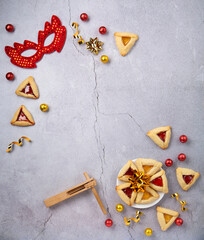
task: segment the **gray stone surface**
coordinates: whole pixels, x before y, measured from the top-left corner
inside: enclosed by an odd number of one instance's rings
[[[1,114],[0,123],[1,128],[0,147],[1,160],[0,175],[0,240],[32,240],[119,239],[148,239],[144,234],[144,228],[151,227],[154,231],[152,240],[170,239],[204,240],[203,225],[204,184],[202,175],[193,188],[187,192],[183,192],[177,182],[175,172],[177,166],[188,167],[203,173],[204,115],[203,111],[204,41],[204,4],[203,0],[143,1],[107,1],[73,1],[49,0],[51,1],[0,0],[0,50],[1,82],[0,93],[1,99],[0,110]],[[179,192],[182,200],[186,200],[188,204],[188,211],[180,214],[184,221],[183,227],[172,226],[167,232],[162,232],[157,221],[155,207],[143,211],[144,215],[140,223],[125,227],[123,220],[123,216],[134,216],[136,210],[126,206],[123,213],[117,213],[114,206],[121,201],[114,189],[118,170],[129,160],[137,157],[152,158],[164,162],[166,158],[172,158],[175,162],[174,166],[166,170],[170,191],[158,205],[180,211],[180,206],[175,200],[170,198],[170,192]],[[37,68],[32,70],[19,68],[11,64],[4,51],[4,46],[17,42],[21,43],[26,39],[36,42],[38,31],[43,29],[45,21],[50,21],[52,14],[58,15],[67,29],[67,39],[62,52],[45,55],[41,61],[37,63]],[[113,228],[106,228],[104,224],[106,217],[102,214],[92,193],[87,192],[47,210],[43,203],[44,199],[84,181],[83,171],[86,171],[98,181],[97,189],[114,222]],[[70,24],[74,21],[79,23],[81,35],[86,39],[97,36],[104,42],[104,50],[96,57],[72,40],[73,31]],[[170,124],[173,129],[171,144],[167,150],[160,150],[145,134],[149,129]],[[140,39],[129,54],[125,57],[120,56],[113,35],[116,31],[137,33]],[[15,95],[16,87],[30,75],[34,77],[41,92],[38,100],[26,99]],[[9,123],[14,113],[22,103],[31,111],[36,122],[36,126],[24,128],[12,126]],[[16,146],[11,154],[6,153],[7,144],[12,140],[16,140],[23,135],[32,138],[32,143],[25,142],[23,148]],[[16,28],[14,33],[7,33],[4,28],[7,23],[13,23]],[[190,138],[187,144],[179,144],[178,137],[184,133]],[[5,79],[5,74],[11,70],[16,76],[15,81],[10,82]],[[39,105],[44,102],[49,105],[50,111],[46,113],[39,111]],[[87,12],[91,20],[87,22],[80,21],[79,16],[82,12]],[[177,155],[182,152],[186,153],[188,159],[184,162],[177,162]],[[98,33],[98,29],[102,24],[108,28],[108,34],[103,36]],[[109,55],[110,64],[102,64],[99,57],[103,54]]]

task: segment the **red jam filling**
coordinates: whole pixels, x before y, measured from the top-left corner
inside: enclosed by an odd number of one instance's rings
[[[22,92],[26,94],[30,94],[34,95],[34,93],[33,92],[30,84],[27,84],[25,88],[20,92]]]
[[[183,175],[183,178],[186,184],[189,184],[192,180],[194,176],[192,175]]]
[[[130,199],[133,191],[131,188],[130,188],[125,188],[127,189],[123,189],[123,191]]]
[[[24,114],[22,110],[21,110],[17,119],[17,121],[29,121],[25,114]]]
[[[161,132],[157,134],[164,143],[166,135],[166,134],[165,130],[164,132]]]
[[[159,178],[156,178],[150,182],[157,186],[161,186],[162,188],[163,184],[162,177],[157,177]]]
[[[130,167],[125,174],[126,175],[133,175],[134,173],[132,169]]]

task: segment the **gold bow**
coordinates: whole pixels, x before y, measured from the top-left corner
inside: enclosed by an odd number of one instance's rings
[[[139,191],[143,192],[145,191],[145,187],[148,187],[149,185],[149,181],[150,177],[149,176],[144,174],[144,172],[139,172],[135,170],[134,171],[133,176],[132,176],[128,179],[131,184],[130,188],[133,189],[134,192],[141,192]]]
[[[96,38],[92,39],[91,37],[90,39],[87,43],[86,41],[87,49],[96,55],[98,55],[99,51],[102,50],[102,46],[104,43],[98,40],[97,36]]]
[[[134,217],[136,218],[132,217],[128,219],[126,218],[128,217],[124,217],[125,225],[128,226],[130,225],[131,221],[132,220],[137,223],[138,222],[140,221],[140,215],[143,215],[143,212],[137,211],[136,212],[136,217]]]
[[[181,211],[187,211],[187,208],[183,207],[187,204],[186,201],[179,201],[179,194],[177,193],[175,193],[170,196],[174,198],[175,197],[177,201],[181,204]]]

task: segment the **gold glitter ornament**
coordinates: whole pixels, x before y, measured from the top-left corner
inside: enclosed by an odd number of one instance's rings
[[[145,235],[147,236],[151,236],[153,231],[152,230],[151,228],[146,228],[145,231]]]
[[[101,58],[101,60],[103,63],[107,63],[109,60],[108,56],[104,55],[102,55]]]
[[[48,105],[46,104],[41,104],[40,106],[40,110],[44,112],[48,110]]]
[[[125,207],[121,204],[117,204],[116,206],[116,210],[119,212],[122,212],[124,208]]]
[[[93,39],[91,37],[89,41],[90,42],[86,42],[87,48],[88,50],[97,55],[100,50],[102,50],[102,48],[103,42],[97,40],[99,39],[97,37]]]

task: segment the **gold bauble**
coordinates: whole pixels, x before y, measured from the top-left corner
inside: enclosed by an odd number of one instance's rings
[[[101,58],[101,60],[103,63],[107,63],[109,60],[108,56],[104,55],[102,55]]]
[[[48,105],[46,104],[41,104],[40,106],[40,110],[44,112],[48,110]]]
[[[151,236],[152,234],[152,229],[150,228],[146,228],[145,231],[146,236]]]
[[[117,204],[116,206],[116,210],[119,212],[122,212],[124,208],[122,204]]]

